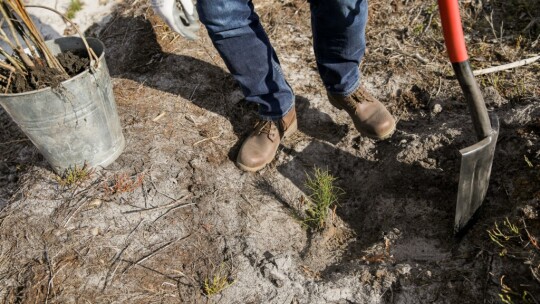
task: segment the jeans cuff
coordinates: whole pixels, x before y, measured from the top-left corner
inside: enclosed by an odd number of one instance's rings
[[[360,77],[358,77],[358,78],[351,87],[346,90],[342,92],[335,92],[328,90],[328,94],[329,93],[333,95],[348,96],[352,94],[360,87],[361,81]]]
[[[287,110],[281,115],[264,115],[259,113],[259,116],[261,120],[271,121],[275,121],[279,120],[289,113],[294,107],[295,105],[294,97],[293,100],[291,103],[291,104]]]

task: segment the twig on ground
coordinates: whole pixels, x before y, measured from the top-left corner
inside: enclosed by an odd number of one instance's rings
[[[439,94],[441,90],[442,86],[442,79],[443,78],[439,77],[439,84],[438,89],[435,95],[436,98]]]
[[[186,284],[181,282],[180,281],[179,279],[172,276],[168,275],[164,273],[144,265],[139,264],[136,266],[138,266],[144,269],[151,271],[169,279],[179,283]],[[186,276],[185,275],[183,276],[194,281],[194,279]],[[121,260],[128,263],[130,263],[130,261],[126,260]]]
[[[174,240],[170,241],[163,245],[158,248],[152,252],[142,257],[138,260],[134,262],[131,262],[131,264],[121,273],[124,274],[133,267],[145,261],[154,256],[161,251],[167,248],[171,245],[179,241],[189,238],[192,235],[190,234],[182,238],[178,238]],[[130,261],[127,261],[125,262],[129,262]]]
[[[167,194],[162,192],[159,190],[158,189],[153,180],[151,174],[150,177],[150,182],[156,192],[157,193],[162,195],[172,200],[173,202],[173,203],[178,201],[178,199],[176,199]],[[181,197],[180,199],[182,199]],[[153,206],[152,208],[154,208]]]
[[[492,73],[510,69],[530,64],[535,62],[539,60],[540,56],[537,56],[529,58],[518,61],[503,65],[484,69],[474,71],[473,74],[476,76]]]
[[[209,140],[213,140],[219,138],[223,133],[224,132],[219,132],[221,133],[216,136],[211,137],[202,139],[203,140],[200,140],[193,144],[193,146],[195,146],[199,144]]]
[[[119,259],[122,254],[129,246],[129,245],[128,241],[131,236],[138,228],[144,220],[142,218],[138,223],[129,233],[126,237],[124,241],[125,247],[124,245],[123,249],[118,252],[113,258],[111,264],[111,266]]]
[[[497,37],[497,35],[494,24],[493,17],[493,12],[492,10],[488,18],[487,14],[486,16],[484,16],[485,19],[488,23],[489,24],[496,41],[500,44],[500,47],[503,52],[504,52],[504,48],[502,47],[503,39],[503,24],[501,21],[500,36],[501,37]]]
[[[193,95],[194,96],[197,90],[200,85],[200,83],[198,83],[193,90],[188,99],[190,101],[194,100],[193,99]]]
[[[403,51],[399,49],[387,48],[386,48],[387,50],[395,52],[405,56],[417,59],[417,60],[426,65],[430,63],[430,61],[424,58],[418,53],[410,54]]]
[[[156,218],[153,222],[154,223],[161,218],[170,212],[177,209],[186,207],[194,205],[196,205],[196,203],[186,203],[188,204],[183,204],[176,206],[172,207],[162,214]]]
[[[533,19],[532,19],[528,25],[522,30],[522,33],[526,32],[527,30],[540,21],[540,18],[535,18]]]
[[[128,247],[129,247],[130,243],[128,241],[133,233],[135,232],[144,220],[142,218],[138,223],[129,233],[124,240],[124,245],[122,249],[111,259],[110,267],[114,266]],[[117,264],[111,274],[111,268],[109,268],[108,272],[107,272],[102,290],[103,291],[107,288],[108,284],[113,280],[116,272],[120,265],[121,264]]]
[[[69,215],[65,222],[63,226],[65,228],[74,215],[86,204],[89,200],[85,198],[83,198],[78,202],[83,201],[77,208],[76,210]]]
[[[529,240],[530,245],[531,243],[540,253],[540,247],[537,239],[532,235],[531,234],[528,230],[528,228],[526,224],[525,219],[522,218],[522,222],[524,231],[525,231]]]
[[[424,28],[422,32],[422,36],[423,35],[430,29],[434,15],[434,13],[430,13],[429,16],[429,18],[427,24]]]
[[[245,194],[241,194],[241,196],[253,209],[254,207],[254,206],[250,200],[249,200]]]
[[[187,195],[178,199],[173,201],[173,202],[166,205],[153,207],[144,209],[131,210],[123,212],[121,213],[126,214],[135,213],[149,211],[154,211],[171,207],[177,207],[179,206],[175,206],[180,202],[183,201],[190,197],[192,195]]]
[[[162,118],[166,115],[166,112],[161,112],[160,114],[153,119],[151,120],[154,122],[156,122]]]
[[[49,258],[47,246],[45,244],[44,253],[44,258],[47,266],[48,278],[46,295],[45,299],[45,303],[48,303],[49,295],[50,295],[50,291],[52,287],[53,283],[53,268],[51,264],[50,258]]]

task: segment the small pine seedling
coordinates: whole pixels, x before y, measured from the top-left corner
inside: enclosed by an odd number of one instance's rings
[[[306,217],[303,222],[305,225],[314,229],[321,230],[325,228],[328,218],[331,213],[331,208],[336,205],[340,196],[344,194],[344,191],[340,188],[334,185],[336,178],[330,174],[328,170],[323,170],[315,167],[313,176],[309,176],[305,184],[305,185],[310,192],[307,204]]]

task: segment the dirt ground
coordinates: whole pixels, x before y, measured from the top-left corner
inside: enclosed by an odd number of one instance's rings
[[[7,303],[495,303],[540,303],[540,250],[535,236],[540,236],[540,108],[539,63],[478,77],[490,111],[500,119],[500,131],[488,194],[471,227],[461,236],[452,235],[461,149],[476,142],[466,105],[445,53],[436,1],[404,0],[371,0],[367,55],[361,67],[365,87],[387,105],[399,120],[396,133],[388,141],[375,141],[359,135],[345,113],[330,107],[319,79],[311,45],[309,5],[305,0],[253,0],[278,54],[286,77],[297,95],[299,132],[284,141],[274,161],[259,173],[245,173],[235,167],[234,160],[241,141],[255,121],[254,107],[243,102],[242,94],[203,30],[199,41],[188,41],[172,33],[152,12],[147,1],[120,1],[108,22],[91,27],[86,34],[103,40],[117,104],[127,143],[124,153],[108,168],[94,172],[88,180],[76,187],[61,186],[48,164],[4,111],[0,111],[0,301]],[[498,65],[540,54],[540,2],[523,0],[461,1],[469,51],[475,68]],[[322,232],[313,232],[302,227],[306,177],[315,167],[327,169],[337,178],[337,185],[344,190],[331,225]],[[494,243],[487,231],[507,220],[518,225],[526,237],[522,246],[517,242]],[[204,283],[220,277],[230,285],[214,295],[205,294]],[[120,180],[127,184],[124,192],[106,187]]]

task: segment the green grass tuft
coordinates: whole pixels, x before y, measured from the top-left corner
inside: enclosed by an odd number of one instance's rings
[[[234,280],[230,279],[226,272],[223,264],[221,264],[217,271],[210,277],[212,278],[206,278],[203,285],[203,292],[207,297],[211,297],[221,292],[233,284]]]
[[[64,187],[70,187],[75,186],[80,184],[86,180],[92,175],[93,171],[86,163],[82,167],[78,167],[76,165],[65,170],[62,176],[56,176],[56,179],[59,184]]]
[[[70,0],[70,3],[67,9],[66,13],[66,17],[71,20],[72,19],[75,17],[76,13],[82,10],[84,3],[80,0]]]
[[[310,192],[307,202],[306,218],[304,219],[303,223],[310,228],[320,230],[324,229],[329,219],[333,207],[337,205],[339,197],[344,194],[344,191],[340,188],[334,185],[336,178],[330,174],[328,170],[323,170],[319,168],[315,168],[312,176],[309,175],[305,185]]]

